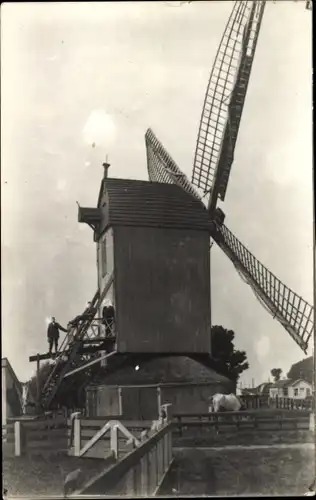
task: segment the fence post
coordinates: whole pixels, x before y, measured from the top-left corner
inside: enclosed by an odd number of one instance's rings
[[[81,428],[80,413],[75,413],[77,414],[74,414],[73,424],[74,428],[74,456],[80,456],[81,442]]]
[[[21,456],[22,452],[22,448],[21,443],[22,445],[21,438],[21,423],[20,421],[16,421],[14,424],[14,430],[15,448],[15,456]]]
[[[315,413],[311,413],[310,415],[309,424],[309,429],[310,431],[315,432],[316,429],[315,424]]]
[[[118,445],[118,428],[117,424],[115,424],[111,427],[110,436],[110,445],[111,451],[114,456],[115,459],[119,458],[118,457],[119,452]]]
[[[164,418],[166,422],[170,422],[172,419],[172,405],[171,403],[167,403],[162,405],[161,405],[160,409],[162,410],[161,415],[163,411],[164,414]]]

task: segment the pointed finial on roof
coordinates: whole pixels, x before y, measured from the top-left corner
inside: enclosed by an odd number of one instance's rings
[[[110,166],[110,164],[108,162],[108,155],[106,155],[106,160],[103,164],[104,170],[104,178],[107,178],[108,174],[108,170]]]

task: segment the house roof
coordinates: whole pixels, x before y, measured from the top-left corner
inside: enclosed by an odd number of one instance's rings
[[[177,185],[164,183],[125,179],[107,178],[102,180],[99,198],[99,207],[101,202],[103,192],[105,192],[107,199],[107,209],[104,213],[106,221],[102,220],[102,232],[107,226],[114,225],[128,225],[173,228],[181,228],[209,231],[209,218],[208,213],[203,203]]]
[[[6,358],[1,358],[1,366],[2,368],[6,368],[9,372],[20,394],[22,394],[22,386],[15,373],[8,359],[5,357]]]
[[[282,388],[287,387],[292,385],[292,380],[288,379],[282,379],[272,384],[271,388]]]
[[[311,386],[310,382],[306,381],[305,379],[299,378],[300,379],[293,380],[291,379],[281,380],[271,385],[273,386],[270,387],[275,388],[282,388],[287,387],[294,386],[300,382],[304,382],[310,385]]]
[[[301,382],[303,382],[307,384],[311,387],[312,385],[310,382],[302,378],[300,378],[298,379],[294,381],[293,380],[291,385],[294,386]]]
[[[258,387],[250,388],[246,388],[242,389],[242,393],[246,395],[247,394],[257,395],[260,394],[268,393],[271,386],[273,386],[273,383],[267,383],[269,382],[265,383],[262,383],[257,386]]]

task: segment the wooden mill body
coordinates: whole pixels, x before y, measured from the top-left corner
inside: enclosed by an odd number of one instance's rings
[[[97,208],[79,207],[79,222],[87,223],[93,228],[97,251],[98,286],[101,293],[110,275],[114,270],[114,280],[100,308],[109,300],[115,306],[117,346],[117,353],[161,353],[190,354],[211,352],[210,337],[211,316],[210,303],[210,262],[209,225],[207,212],[203,204],[175,185],[143,181],[107,178],[106,173],[101,183]]]

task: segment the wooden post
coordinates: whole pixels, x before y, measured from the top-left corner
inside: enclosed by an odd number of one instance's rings
[[[315,422],[315,413],[311,413],[310,415],[309,424],[309,430],[313,432],[315,432],[316,431]]]
[[[147,452],[142,458],[141,461],[141,471],[140,486],[141,492],[140,490],[141,496],[147,497],[150,493],[148,490],[149,480],[149,473],[148,475],[149,469],[149,456]]]
[[[164,410],[166,417],[166,421],[169,422],[172,420],[172,408],[171,410],[172,405],[171,403],[168,403],[164,404],[160,407]]]
[[[130,468],[126,475],[125,483],[126,485],[126,495],[129,496],[134,496],[135,488],[134,469],[134,467],[133,467],[131,468]]]
[[[74,456],[80,456],[81,442],[81,428],[80,413],[76,413],[73,421],[74,429]]]
[[[110,436],[110,444],[111,452],[112,452],[115,459],[118,459],[119,452],[118,443],[118,427],[116,424],[111,427]]]
[[[21,456],[22,452],[21,439],[21,423],[20,421],[16,421],[14,424],[14,430],[15,448],[15,456]]]
[[[157,390],[157,400],[158,414],[162,405],[161,391],[161,387],[158,387]]]
[[[118,394],[119,410],[119,415],[123,415],[122,400],[122,387],[119,387],[118,390]]]
[[[163,459],[164,473],[167,469],[169,464],[168,463],[168,433],[166,433],[163,438]]]
[[[38,352],[36,362],[36,413],[39,413],[40,409],[40,355]]]

